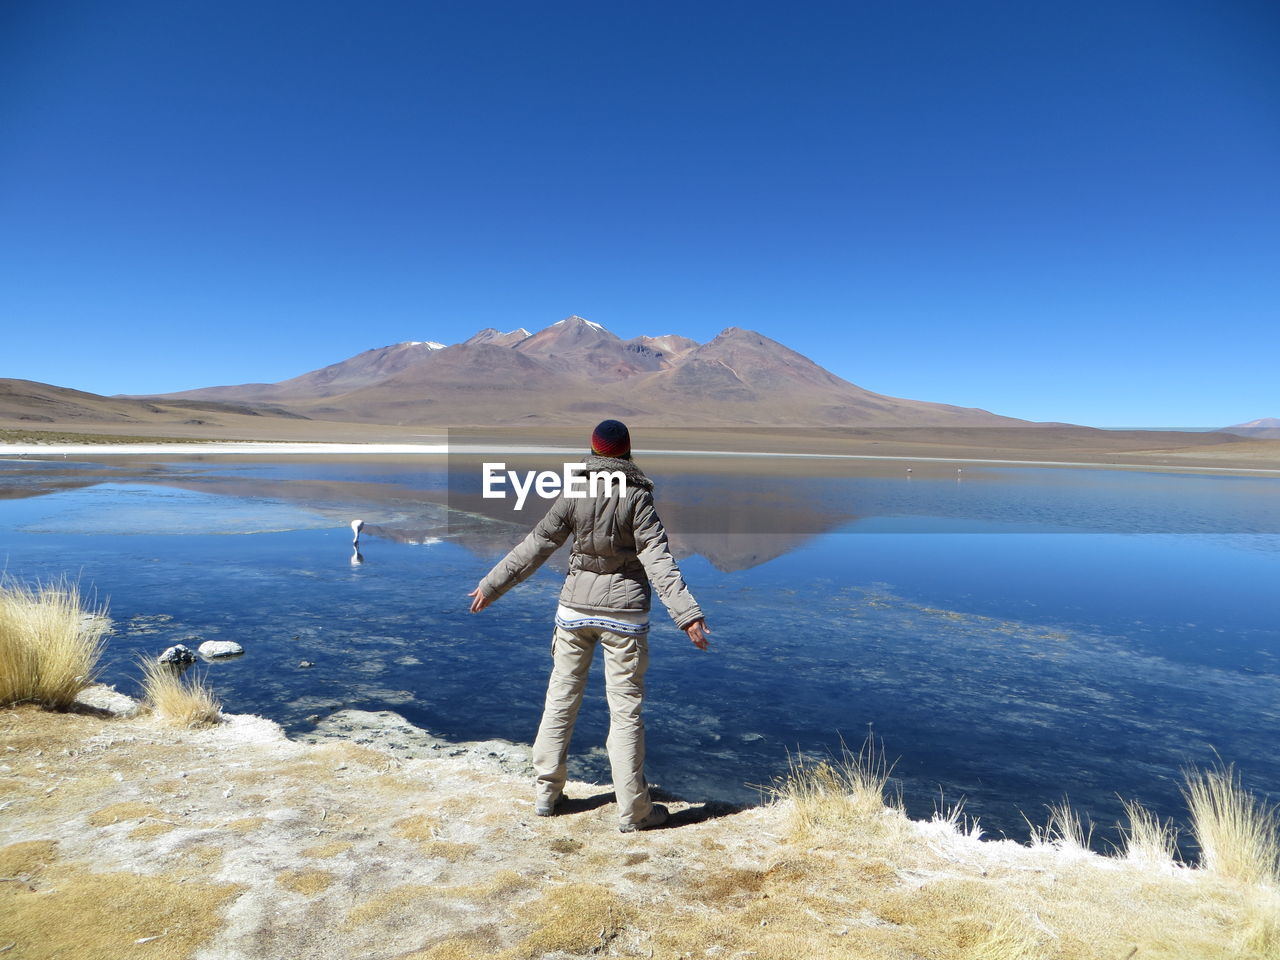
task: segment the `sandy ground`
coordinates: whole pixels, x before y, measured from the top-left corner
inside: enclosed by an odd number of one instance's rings
[[[527,746],[506,743],[448,744],[389,714],[338,714],[308,743],[293,742],[262,717],[230,716],[213,728],[184,731],[136,713],[132,700],[94,687],[77,712],[59,715],[28,706],[0,710],[0,955],[9,958],[365,958],[623,957],[892,958],[1274,957],[1280,955],[1280,903],[1274,890],[1240,886],[1188,868],[1099,857],[1071,845],[985,842],[947,822],[918,823],[885,808],[808,831],[797,831],[790,802],[741,810],[669,798],[674,815],[668,828],[630,835],[618,834],[608,786],[570,783],[566,812],[551,819],[533,816]]]

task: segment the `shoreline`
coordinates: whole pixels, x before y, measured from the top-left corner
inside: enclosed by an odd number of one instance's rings
[[[80,712],[56,713],[30,705],[0,709],[0,741],[6,776],[0,835],[0,895],[0,947],[28,960],[88,960],[107,956],[343,960],[356,955],[374,960],[524,960],[601,955],[626,957],[741,956],[834,960],[851,956],[1046,957],[1170,955],[1236,960],[1275,954],[1280,893],[1160,858],[1103,856],[1049,833],[1030,845],[1007,839],[987,839],[954,807],[931,820],[911,820],[891,805],[824,804],[806,825],[796,797],[745,809],[657,795],[673,812],[666,828],[619,835],[610,787],[571,781],[561,816],[535,817],[530,780],[511,768],[528,748],[503,742],[450,744],[388,712],[347,718],[388,734],[380,740],[342,732],[317,744],[290,739],[276,722],[250,714],[227,715],[215,726],[188,731],[136,712],[133,699],[100,685],[85,692]],[[416,748],[394,749],[406,734],[423,738]]]
[[[98,459],[108,457],[162,457],[166,459],[215,456],[348,457],[398,456],[403,457],[466,455],[524,456],[549,455],[583,457],[581,448],[555,445],[524,445],[368,443],[237,441],[134,444],[0,444],[0,462],[55,462],[55,458]],[[637,448],[634,453],[640,457],[733,458],[836,462],[955,464],[979,466],[1090,469],[1111,469],[1161,473],[1212,474],[1280,477],[1280,468],[1236,464],[1223,466],[1191,462],[1159,462],[1047,459],[991,458],[956,455],[882,454],[789,451],[709,450],[660,448]]]

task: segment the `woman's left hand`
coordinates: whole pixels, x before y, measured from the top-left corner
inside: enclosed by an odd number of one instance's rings
[[[479,585],[467,595],[473,598],[470,608],[470,613],[477,613],[483,610],[492,602],[492,598],[484,594],[480,586]]]

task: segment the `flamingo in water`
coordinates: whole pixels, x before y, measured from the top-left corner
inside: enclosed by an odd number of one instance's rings
[[[364,526],[364,521],[360,519],[352,520],[350,524],[353,534],[353,554],[351,558],[351,564],[357,565],[363,562],[363,558],[359,550],[359,540],[360,534]]]

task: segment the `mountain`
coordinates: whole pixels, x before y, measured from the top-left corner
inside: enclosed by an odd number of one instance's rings
[[[575,315],[556,322],[515,345],[514,349],[552,369],[591,383],[610,383],[631,378],[639,374],[663,369],[667,359],[662,351],[638,340],[624,341],[601,325]]]
[[[530,336],[530,332],[522,327],[510,332],[503,333],[495,328],[490,327],[480,331],[464,342],[464,345],[485,344],[490,344],[498,346],[513,346],[522,340]]]
[[[1249,422],[1221,428],[1219,432],[1230,433],[1256,439],[1280,439],[1280,418],[1261,418]]]
[[[209,399],[237,402],[287,401],[333,396],[381,382],[419,364],[437,351],[445,349],[445,345],[432,341],[411,341],[366,351],[341,362],[274,384],[246,384],[235,386],[196,389],[165,395],[170,398]]]
[[[507,333],[487,327],[455,346],[416,341],[380,348],[276,384],[246,384],[190,390],[160,398],[277,405],[307,418],[389,424],[479,425],[513,423],[575,423],[596,414],[612,414],[648,424],[689,425],[707,424],[837,426],[998,426],[1024,423],[977,409],[890,397],[869,391],[842,379],[801,354],[757,332],[730,326],[706,344],[675,334],[622,339],[598,323],[573,314],[531,334],[522,327]]]
[[[698,342],[689,338],[673,334],[669,334],[657,337],[639,336],[630,341],[661,352],[667,358],[673,361],[683,356],[699,346]]]

